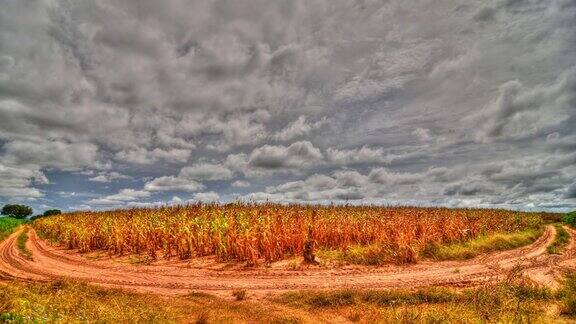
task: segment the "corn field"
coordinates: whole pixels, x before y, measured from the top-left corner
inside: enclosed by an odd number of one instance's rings
[[[317,249],[336,250],[345,250],[351,246],[378,246],[390,252],[397,263],[415,262],[419,252],[428,245],[461,242],[483,235],[498,232],[513,232],[541,226],[542,221],[539,214],[499,210],[400,207],[348,206],[320,206],[234,203],[222,205],[214,204],[202,204],[144,209],[133,209],[109,211],[84,211],[42,218],[35,221],[33,225],[41,236],[57,242],[68,248],[85,252],[104,250],[116,255],[147,253],[152,259],[176,257],[183,259],[214,255],[220,260],[245,261],[249,264],[274,261],[301,254],[307,241],[313,240]]]

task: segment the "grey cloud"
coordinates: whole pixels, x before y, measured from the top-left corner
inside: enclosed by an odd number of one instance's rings
[[[543,131],[551,132],[558,129],[562,124],[570,118],[572,109],[576,103],[576,69],[574,67],[562,74],[554,84],[547,86],[542,86],[528,90],[518,81],[510,81],[500,86],[498,99],[483,113],[484,128],[479,135],[485,140],[502,137],[516,138],[526,136],[534,136]]]
[[[212,192],[227,200],[231,188],[238,188],[246,198],[301,201],[357,200],[469,206],[493,206],[567,209],[575,203],[568,196],[576,174],[574,136],[576,96],[574,58],[576,54],[576,7],[570,0],[453,2],[361,1],[335,0],[285,1],[155,0],[82,2],[84,1],[10,1],[3,3],[0,18],[0,161],[3,181],[0,185],[2,199],[39,199],[38,206],[74,203],[78,206],[133,206],[156,205],[170,190],[181,196],[191,192]],[[70,173],[79,178],[77,192],[89,192],[97,197],[60,197],[52,192],[67,191],[61,180]],[[110,196],[105,190],[110,184],[150,194],[128,200],[129,192]]]
[[[76,170],[87,166],[98,168],[98,146],[88,143],[70,143],[55,141],[13,141],[4,145],[4,153],[1,159],[13,165],[33,165],[42,167],[57,168],[63,170]]]
[[[576,183],[574,183],[568,187],[565,192],[564,197],[568,199],[572,199],[576,198]]]
[[[337,200],[382,198],[392,193],[391,187],[383,186],[383,184],[393,185],[404,184],[404,185],[416,183],[415,178],[421,179],[424,176],[415,174],[387,172],[383,167],[377,169],[373,169],[366,174],[363,174],[355,170],[348,169],[335,171],[332,176],[317,174],[312,175],[304,180],[289,182],[281,185],[269,187],[265,190],[267,195],[262,194],[258,195],[248,195],[248,197],[267,197],[271,199],[286,199],[291,201],[324,200]]]
[[[41,171],[32,169],[32,170],[20,167],[13,167],[5,165],[4,166],[0,160],[0,178],[2,179],[0,182],[0,196],[19,198],[38,198],[44,195],[41,191],[30,186],[35,183],[47,184],[48,180],[44,174]]]
[[[293,139],[299,137],[306,135],[314,128],[314,125],[310,125],[307,121],[305,116],[300,116],[298,119],[274,135],[273,138],[280,141],[288,141]]]
[[[171,163],[185,163],[188,159],[192,151],[188,149],[171,149],[167,150],[156,148],[150,151],[142,148],[128,151],[120,151],[115,156],[117,160],[132,164],[150,165],[161,161]]]
[[[312,164],[317,163],[323,159],[323,155],[320,150],[308,141],[300,141],[287,146],[280,146],[266,145],[256,149],[251,153],[248,159],[248,164],[250,167],[266,169],[278,169],[285,168],[289,169],[294,168],[301,168]]]
[[[494,19],[495,15],[497,12],[496,8],[491,7],[487,6],[482,8],[474,15],[474,19],[478,21],[488,21]]]
[[[372,148],[365,146],[355,149],[340,150],[331,148],[328,148],[326,154],[329,161],[338,165],[345,165],[361,163],[381,163],[389,161],[386,157],[382,148]]]
[[[223,166],[215,164],[202,163],[192,166],[182,168],[178,176],[185,179],[189,179],[203,181],[226,180],[231,179],[233,175],[233,172],[227,168]]]
[[[427,174],[406,173],[396,172],[391,172],[384,168],[378,168],[371,171],[368,176],[371,181],[382,184],[393,185],[401,185],[419,183],[417,182],[423,181]]]
[[[233,187],[237,187],[242,188],[250,187],[250,183],[248,181],[238,180],[231,183],[232,188]]]
[[[444,194],[449,196],[458,195],[469,196],[473,196],[481,194],[487,194],[494,193],[496,190],[495,186],[483,181],[466,181],[448,185],[444,190]]]

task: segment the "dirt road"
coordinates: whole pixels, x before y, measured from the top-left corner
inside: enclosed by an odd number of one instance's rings
[[[502,279],[517,265],[521,265],[526,276],[543,285],[555,287],[563,267],[576,267],[576,244],[572,238],[568,247],[563,255],[547,255],[546,248],[554,239],[555,231],[553,226],[548,226],[542,236],[531,245],[513,250],[488,254],[466,261],[446,261],[442,262],[424,261],[414,265],[399,266],[393,265],[380,267],[348,266],[337,268],[313,267],[292,270],[288,263],[279,263],[267,268],[262,267],[249,269],[220,264],[209,260],[173,261],[158,262],[153,265],[137,265],[106,257],[93,261],[78,253],[53,246],[38,238],[34,231],[30,230],[27,246],[33,255],[33,261],[22,257],[15,245],[19,232],[14,233],[0,244],[0,272],[5,276],[23,279],[44,281],[62,278],[73,278],[105,286],[116,287],[163,294],[182,294],[192,291],[209,291],[217,294],[236,289],[245,289],[258,295],[288,290],[338,288],[374,289],[379,288],[406,288],[443,285],[450,286],[472,286],[488,281]],[[569,233],[574,237],[574,230]]]

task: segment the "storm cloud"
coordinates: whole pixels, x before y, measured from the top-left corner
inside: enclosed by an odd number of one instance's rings
[[[55,207],[68,210],[153,205],[194,201],[269,200],[291,202],[338,202],[497,207],[542,210],[568,210],[576,208],[576,4],[572,0],[468,1],[284,0],[119,1],[0,0],[0,203],[25,202],[40,210]]]

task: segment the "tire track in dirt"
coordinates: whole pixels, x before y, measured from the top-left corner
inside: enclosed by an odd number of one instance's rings
[[[573,239],[575,233],[570,229],[571,241],[564,256],[551,256],[546,254],[546,247],[553,241],[555,234],[554,226],[547,226],[542,236],[531,245],[514,250],[492,253],[465,261],[422,261],[417,264],[400,266],[390,265],[380,267],[350,266],[334,268],[311,267],[301,270],[293,270],[282,268],[227,269],[206,267],[192,261],[181,261],[167,262],[156,265],[138,265],[118,263],[110,259],[102,260],[88,260],[78,253],[53,246],[38,238],[34,230],[30,230],[27,246],[33,253],[33,261],[22,257],[16,247],[16,239],[20,232],[14,233],[0,244],[0,272],[14,278],[34,280],[51,280],[59,278],[72,278],[109,287],[128,288],[135,290],[165,294],[177,294],[186,293],[191,290],[216,292],[237,289],[246,289],[260,294],[290,290],[309,289],[351,288],[364,289],[407,288],[430,286],[473,286],[489,281],[502,279],[517,265],[521,265],[529,277],[537,282],[552,286],[549,282],[541,279],[543,271],[559,271],[561,261],[571,261],[576,251],[576,244]]]
[[[570,236],[569,242],[561,255],[553,254],[552,255],[546,254],[541,255],[533,259],[532,262],[531,267],[525,270],[523,274],[538,284],[554,289],[558,289],[563,276],[567,270],[576,270],[576,261],[574,258],[576,255],[576,231],[567,226],[563,226]]]

